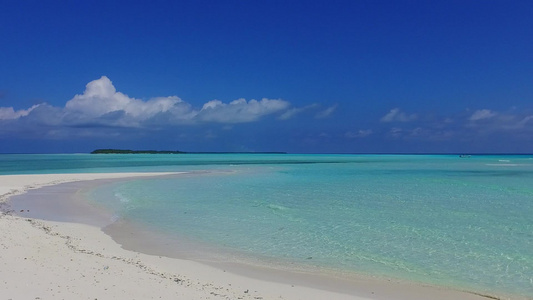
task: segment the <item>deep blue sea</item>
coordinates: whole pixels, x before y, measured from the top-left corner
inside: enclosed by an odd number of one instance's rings
[[[79,155],[0,155],[0,174],[160,171],[190,171],[194,174],[164,178],[138,179],[103,186],[92,191],[89,196],[92,200],[113,210],[118,218],[145,224],[167,234],[174,234],[266,260],[278,260],[297,265],[403,279],[446,286],[489,294],[510,294],[533,297],[533,155],[478,155],[462,158],[457,155],[318,155],[262,154]]]

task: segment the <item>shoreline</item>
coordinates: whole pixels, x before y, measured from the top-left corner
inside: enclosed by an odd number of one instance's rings
[[[0,246],[0,286],[14,299],[30,296],[43,298],[61,296],[80,298],[81,293],[87,294],[87,300],[99,297],[115,299],[152,299],[181,296],[190,299],[348,299],[362,300],[367,299],[486,299],[491,297],[472,293],[411,283],[369,279],[356,282],[327,279],[319,274],[302,274],[229,263],[207,263],[147,254],[125,249],[102,230],[102,226],[32,219],[5,213],[3,209],[0,218],[0,231],[2,235]],[[63,183],[91,180],[108,180],[129,179],[151,176],[176,175],[180,173],[89,173],[83,174],[7,175],[0,176],[0,203],[4,203],[8,198],[36,188]],[[28,288],[32,283],[47,278],[50,272],[57,275],[49,285]],[[88,287],[87,274],[92,274],[95,281]],[[74,268],[69,268],[72,262],[77,262]]]

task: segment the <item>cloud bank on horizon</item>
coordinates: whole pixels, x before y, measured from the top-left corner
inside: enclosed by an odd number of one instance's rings
[[[314,103],[300,107],[294,107],[286,100],[265,98],[258,100],[239,99],[226,103],[219,100],[212,100],[205,103],[200,107],[195,107],[177,96],[157,97],[146,100],[137,99],[118,91],[108,77],[104,76],[88,83],[84,92],[76,95],[61,107],[53,106],[46,103],[34,105],[26,109],[16,110],[12,107],[0,107],[0,137],[17,134],[30,135],[41,138],[65,139],[86,136],[116,136],[118,131],[111,132],[102,130],[102,128],[121,130],[129,129],[153,131],[188,127],[205,124],[217,124],[231,130],[235,125],[265,121],[275,123],[282,123],[303,114],[308,116],[309,122],[316,122],[333,116],[339,108],[337,104],[325,108],[318,103]],[[395,106],[372,124],[371,128],[350,128],[342,130],[351,125],[337,124],[338,133],[324,132],[316,133],[315,139],[334,136],[347,140],[358,140],[379,136],[384,139],[422,140],[446,142],[456,139],[469,139],[503,133],[528,138],[533,134],[533,113],[512,108],[507,111],[497,111],[485,108],[463,111],[451,116],[436,116],[419,112],[411,113],[404,112],[401,108]],[[205,138],[215,137],[211,129]],[[356,112],[353,117],[358,117]]]
[[[284,111],[290,106],[289,102],[279,99],[269,99],[253,100],[238,99],[227,103],[217,100],[212,100],[204,104],[200,109],[196,109],[190,104],[176,96],[160,97],[152,98],[146,101],[130,97],[118,91],[107,76],[103,76],[88,83],[84,92],[75,96],[62,107],[56,107],[43,103],[24,110],[15,111],[12,107],[0,107],[0,120],[14,120],[24,118],[30,119],[35,122],[47,125],[62,126],[93,126],[97,124],[102,126],[127,127],[144,127],[156,125],[165,125],[192,124],[204,122],[225,123],[230,124],[252,122],[266,116]]]

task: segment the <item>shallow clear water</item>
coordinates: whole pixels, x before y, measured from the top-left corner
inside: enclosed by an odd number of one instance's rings
[[[143,156],[99,156],[94,167],[87,167],[92,157],[83,157],[83,168],[72,162],[68,171],[184,171],[209,170],[213,172],[166,178],[134,180],[93,190],[92,199],[107,206],[122,218],[147,224],[169,234],[184,235],[196,240],[226,247],[237,252],[267,259],[280,259],[293,263],[418,281],[489,293],[507,293],[533,297],[533,156],[475,156],[468,158],[453,156],[409,155],[199,155],[183,156],[155,155]]]

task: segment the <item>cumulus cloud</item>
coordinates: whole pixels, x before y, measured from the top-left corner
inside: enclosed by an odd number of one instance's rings
[[[25,110],[19,110],[15,111],[12,107],[0,107],[0,120],[10,120],[17,119],[21,117],[26,116],[33,110],[39,106],[40,105],[35,105]]]
[[[289,102],[279,99],[272,99],[250,100],[240,99],[227,103],[217,100],[213,100],[206,103],[199,109],[195,109],[192,105],[175,96],[163,97],[157,97],[146,100],[136,99],[118,91],[109,78],[104,76],[87,84],[84,92],[75,96],[62,107],[56,107],[46,104],[36,105],[28,109],[15,111],[12,107],[0,107],[0,120],[11,120],[24,119],[22,123],[35,125],[39,124],[60,127],[111,127],[130,128],[199,123],[218,123],[231,124],[257,121],[261,118],[274,113],[282,113],[290,106]]]
[[[85,92],[81,95],[77,95],[65,104],[65,111],[72,113],[79,113],[86,117],[92,118],[101,116],[111,112],[122,111],[126,114],[134,118],[141,120],[147,119],[158,113],[167,111],[177,104],[183,101],[176,96],[168,97],[160,97],[144,101],[137,99],[131,98],[124,94],[116,91],[112,83],[107,77],[103,76],[102,78],[92,81],[87,84]]]
[[[67,102],[63,110],[63,120],[66,125],[92,123],[104,124],[111,126],[136,127],[140,126],[143,122],[152,118],[159,114],[172,113],[175,119],[185,119],[190,118],[191,109],[189,105],[176,96],[164,97],[158,97],[145,101],[138,99],[132,98],[116,90],[110,79],[104,76],[99,79],[89,82],[83,94],[75,95],[71,100]]]
[[[417,119],[417,115],[415,114],[408,115],[400,110],[399,108],[395,108],[390,110],[387,114],[380,119],[381,122],[408,122],[413,121]]]
[[[57,138],[72,136],[122,136],[126,132],[136,136],[143,133],[148,134],[146,130],[123,130],[124,128],[159,129],[172,131],[180,126],[197,124],[196,128],[209,128],[214,123],[224,130],[235,128],[236,124],[254,122],[269,117],[286,120],[305,113],[310,117],[325,118],[333,115],[338,106],[321,107],[318,103],[296,108],[283,99],[268,99],[254,100],[239,99],[229,102],[214,100],[195,106],[175,96],[157,97],[145,100],[131,97],[117,90],[109,78],[104,76],[96,80],[89,82],[83,92],[74,96],[62,106],[55,106],[44,103],[24,109],[16,110],[12,107],[0,107],[0,134],[23,133],[29,135]],[[511,108],[507,111],[484,109],[465,111],[447,116],[440,116],[420,112],[409,114],[404,112],[399,108],[393,108],[381,118],[372,122],[362,122],[354,115],[349,126],[360,126],[366,128],[357,130],[342,129],[333,136],[351,139],[380,135],[393,138],[443,141],[453,139],[471,140],[476,137],[484,137],[498,134],[529,139],[533,134],[533,114],[531,110]],[[202,137],[213,137],[214,133],[209,131]]]

